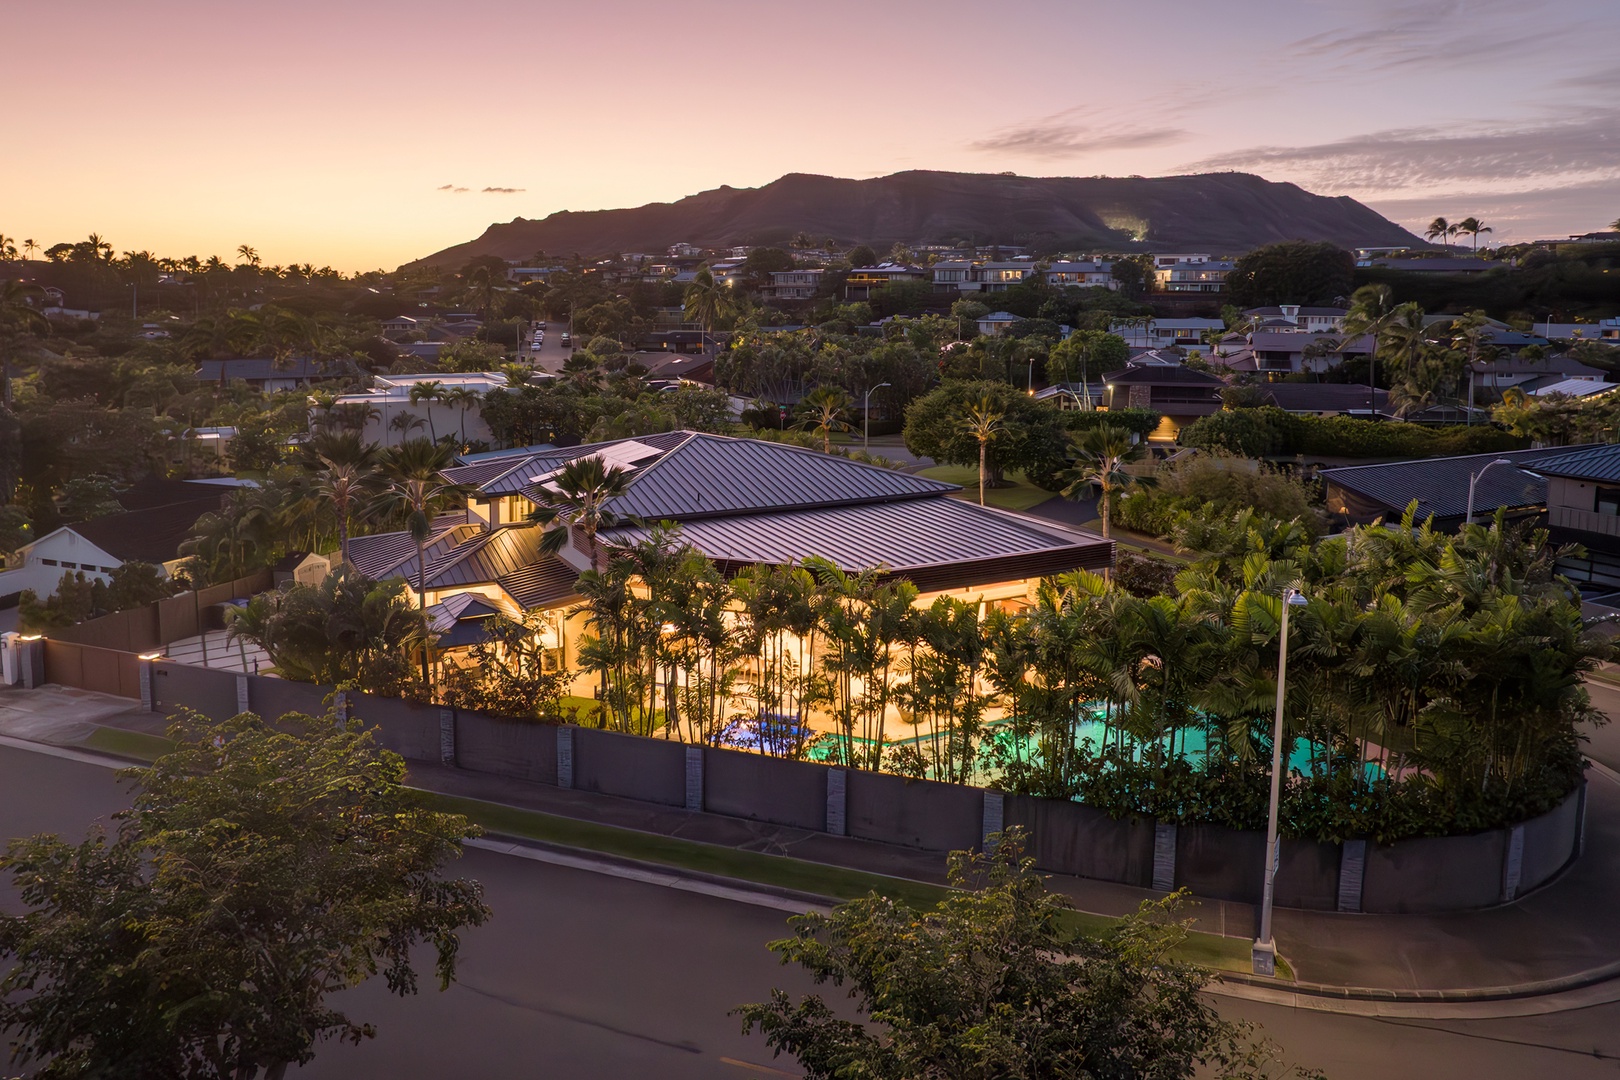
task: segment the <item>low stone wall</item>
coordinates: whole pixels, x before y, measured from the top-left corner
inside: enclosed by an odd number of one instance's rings
[[[608,732],[477,713],[351,693],[344,698],[350,713],[378,730],[379,743],[408,759],[523,780],[939,852],[979,847],[989,833],[1017,825],[1028,833],[1030,855],[1041,869],[1146,888],[1186,888],[1199,896],[1253,903],[1259,900],[1264,859],[1264,836],[1210,825],[1176,825],[1145,818],[1117,818],[1077,803],[993,791]],[[1416,839],[1381,846],[1361,841],[1334,844],[1283,840],[1275,896],[1279,906],[1324,910],[1425,913],[1483,908],[1510,901],[1549,881],[1577,855],[1585,792],[1577,789],[1555,810],[1520,825],[1470,836]],[[218,719],[248,708],[268,717],[325,711],[331,688],[136,658],[134,654],[59,641],[27,642],[47,681],[135,698],[159,712],[189,708]]]

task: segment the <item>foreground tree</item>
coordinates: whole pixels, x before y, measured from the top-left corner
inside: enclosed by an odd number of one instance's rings
[[[993,1077],[1026,1080],[1114,1078],[1264,1077],[1279,1066],[1273,1046],[1251,1040],[1249,1027],[1222,1020],[1201,992],[1209,973],[1171,958],[1186,932],[1172,917],[1178,898],[1148,903],[1101,937],[1083,937],[1065,923],[1066,900],[1050,892],[1022,851],[1017,831],[1003,835],[993,855],[954,853],[950,864],[951,883],[962,888],[925,913],[876,895],[790,920],[796,936],[772,943],[771,950],[806,969],[817,983],[845,988],[862,1020],[845,1019],[817,994],[796,1001],[779,989],[769,1001],[739,1007],[747,1032],[760,1031],[776,1053],[793,1056],[811,1080],[856,1077],[890,1080]]]
[[[1131,432],[1105,423],[1077,433],[1069,433],[1069,440],[1076,457],[1075,467],[1058,474],[1063,486],[1061,492],[1066,499],[1076,500],[1094,484],[1099,490],[1098,506],[1101,520],[1101,536],[1110,539],[1111,509],[1115,494],[1135,486],[1153,486],[1155,477],[1131,473],[1127,467],[1147,458],[1147,444],[1133,440]]]
[[[381,970],[390,990],[402,996],[417,992],[413,946],[431,943],[441,990],[454,981],[461,927],[481,925],[490,915],[477,882],[441,877],[441,867],[459,854],[459,841],[479,833],[464,817],[426,810],[403,784],[404,763],[355,723],[289,713],[273,728],[250,713],[216,724],[193,714],[178,718],[168,731],[178,748],[151,765],[121,773],[137,786],[133,809],[123,813],[114,839],[95,833],[76,847],[50,835],[14,841],[0,863],[13,879],[27,912],[0,920],[0,957],[10,968],[0,983],[0,1026],[12,1031],[15,1062],[42,1062],[39,1077],[280,1078],[290,1064],[312,1060],[317,1039],[337,1037],[359,1042],[375,1031],[327,1003],[328,994],[358,985]]]
[[[812,432],[822,439],[824,453],[831,453],[831,434],[851,430],[851,424],[844,418],[854,402],[842,388],[834,386],[820,386],[805,396],[801,403],[801,418],[795,426]]]

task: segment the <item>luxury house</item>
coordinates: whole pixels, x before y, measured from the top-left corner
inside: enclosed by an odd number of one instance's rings
[[[1093,534],[955,498],[957,486],[790,445],[685,431],[565,448],[541,448],[478,456],[478,461],[446,470],[443,477],[470,489],[465,510],[435,520],[421,562],[407,532],[353,538],[349,558],[357,570],[374,578],[399,577],[420,588],[443,643],[469,638],[467,624],[501,612],[538,614],[542,638],[564,668],[576,662],[572,644],[586,631],[575,581],[591,565],[590,544],[577,525],[558,556],[540,554],[542,527],[527,520],[544,496],[540,488],[573,459],[593,456],[630,474],[625,492],[603,508],[622,522],[599,532],[596,559],[600,568],[612,548],[634,544],[660,523],[677,524],[684,540],[711,558],[729,576],[754,565],[786,565],[819,555],[849,572],[875,570],[916,583],[924,605],[943,593],[982,603],[1024,604],[1041,577],[1078,568],[1100,569],[1112,565],[1114,544]]]

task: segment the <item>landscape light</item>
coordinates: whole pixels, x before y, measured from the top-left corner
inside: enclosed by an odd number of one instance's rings
[[[154,661],[163,658],[162,652],[151,652],[138,655],[138,659],[145,661]]]

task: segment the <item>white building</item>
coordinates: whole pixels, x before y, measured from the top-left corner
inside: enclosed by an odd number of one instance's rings
[[[369,409],[361,435],[364,440],[392,447],[410,438],[437,439],[448,435],[463,443],[488,442],[492,435],[481,414],[481,398],[490,391],[508,387],[504,375],[487,372],[465,373],[437,372],[419,374],[379,376],[370,392],[337,396],[332,406],[333,411],[347,407]]]
[[[1103,287],[1115,290],[1119,289],[1119,282],[1112,277],[1113,262],[1091,260],[1087,261],[1060,261],[1050,264],[1045,271],[1045,279],[1048,284],[1058,287]]]
[[[796,269],[787,271],[771,271],[771,284],[764,289],[766,296],[780,300],[807,300],[814,297],[825,272],[823,269]]]
[[[1224,330],[1225,324],[1221,319],[1198,318],[1164,318],[1141,321],[1118,322],[1110,326],[1110,332],[1120,336],[1133,348],[1162,348],[1176,345],[1201,346],[1205,332]]]

